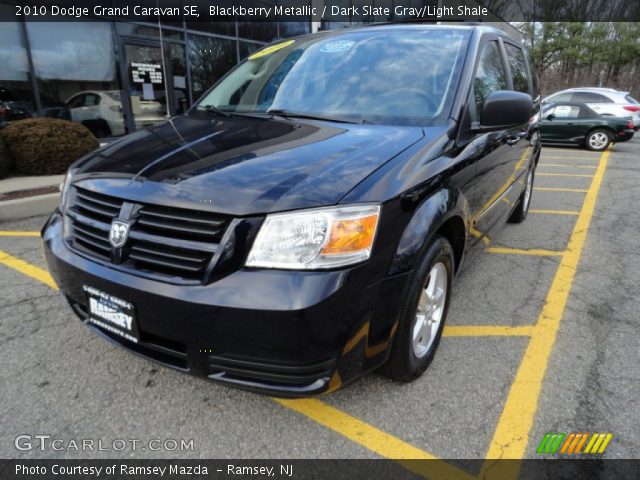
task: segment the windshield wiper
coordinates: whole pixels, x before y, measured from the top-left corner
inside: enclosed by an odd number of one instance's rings
[[[287,118],[297,118],[318,120],[329,121],[338,123],[359,124],[364,124],[364,121],[356,121],[333,117],[295,112],[290,111],[282,109],[271,109],[264,112],[268,114],[281,116]]]
[[[220,116],[228,117],[229,118],[233,116],[230,113],[223,111],[217,108],[216,106],[212,105],[207,105],[203,106],[198,106],[197,109],[202,110],[204,110],[210,113],[213,113]]]

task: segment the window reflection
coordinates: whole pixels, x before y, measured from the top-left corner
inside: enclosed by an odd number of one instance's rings
[[[90,22],[86,23],[56,22],[27,22],[27,27],[36,77],[38,81],[44,116],[70,119],[82,123],[97,136],[121,135],[125,132],[119,95],[120,87],[116,70],[116,63],[110,23]]]
[[[207,37],[189,34],[187,46],[190,64],[193,93],[194,100],[199,97],[212,85],[218,80],[232,67],[236,64],[236,41],[219,38]]]
[[[0,31],[0,129],[10,122],[30,116],[34,109],[34,105],[29,73],[27,55],[22,43],[19,24],[15,22],[3,22]],[[6,7],[0,5],[0,13]]]

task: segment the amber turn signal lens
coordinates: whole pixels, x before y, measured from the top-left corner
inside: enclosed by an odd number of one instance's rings
[[[365,217],[352,219],[336,220],[332,223],[330,237],[328,241],[321,251],[321,254],[325,255],[346,254],[364,250],[371,247],[377,225],[378,215],[372,215]]]

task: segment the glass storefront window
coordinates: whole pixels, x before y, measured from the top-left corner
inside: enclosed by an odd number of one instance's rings
[[[279,37],[282,38],[297,36],[306,34],[311,33],[311,25],[310,21],[304,21],[300,22],[283,22],[279,23]]]
[[[173,109],[169,112],[173,115],[184,113],[190,105],[188,90],[187,79],[185,47],[183,45],[169,44],[170,70],[172,75],[173,91],[173,100],[174,104]]]
[[[186,24],[188,29],[223,35],[236,37],[236,31],[235,22],[217,21],[201,21],[199,22],[187,22]]]
[[[190,65],[193,95],[194,100],[198,98],[230,69],[237,63],[236,46],[236,42],[233,40],[189,34],[187,45]]]
[[[163,84],[148,82],[131,86],[131,92],[126,92],[122,79],[133,85],[131,62],[155,66],[162,63],[158,24],[120,21],[110,22],[70,22],[26,21],[24,25],[14,22],[4,22],[0,32],[0,102],[13,102],[14,107],[20,106],[23,116],[36,115],[67,119],[82,123],[99,136],[115,136],[124,134],[139,123],[145,102],[153,101],[162,104],[157,111],[157,117],[183,113],[195,100],[242,59],[274,40],[309,33],[311,29],[310,21],[290,22],[247,22],[243,21],[187,22],[186,39],[181,22],[171,23],[163,22],[162,35],[164,42]],[[22,42],[25,28],[31,46],[32,72],[28,54]],[[126,46],[118,54],[114,44],[120,35]],[[273,5],[273,0],[250,0],[257,5]],[[0,14],[6,9],[13,16],[12,6],[0,3]],[[36,80],[40,98],[35,98],[32,88]],[[152,83],[153,95],[148,85],[144,92],[144,83]],[[191,33],[193,29],[213,35]],[[156,0],[143,0],[147,4]]]
[[[123,35],[134,36],[145,36],[159,39],[159,31],[158,26],[142,25],[124,22],[119,22],[118,27],[119,33]],[[182,32],[180,31],[163,28],[162,31],[163,38],[166,40],[182,40]]]
[[[31,46],[31,51],[42,104],[45,115],[69,119],[82,123],[97,136],[123,135],[125,132],[120,95],[121,88],[118,79],[111,24],[98,22],[28,22],[26,26]]]
[[[274,22],[238,22],[238,37],[266,42],[271,42],[277,38],[277,24]]]
[[[0,128],[9,122],[28,117],[33,113],[34,105],[29,72],[27,54],[22,42],[20,32],[20,25],[15,22],[3,22],[0,31]]]

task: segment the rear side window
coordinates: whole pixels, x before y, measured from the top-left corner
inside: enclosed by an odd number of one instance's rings
[[[572,102],[583,103],[614,103],[614,101],[603,95],[591,92],[577,92],[572,94]]]
[[[512,77],[514,90],[525,93],[530,93],[529,85],[529,81],[525,57],[522,49],[513,45],[507,43],[505,44]]]
[[[88,106],[87,107],[99,105],[100,101],[100,97],[96,95],[92,94],[90,94],[86,96],[84,106]]]
[[[485,100],[492,92],[507,89],[506,73],[497,41],[491,41],[484,45],[480,58],[474,81],[474,92],[476,108],[476,112],[480,112]]]
[[[572,94],[570,93],[561,93],[563,94],[554,95],[548,98],[547,101],[550,102],[557,103],[570,102],[571,100]]]

